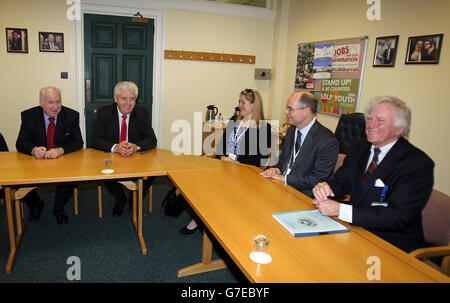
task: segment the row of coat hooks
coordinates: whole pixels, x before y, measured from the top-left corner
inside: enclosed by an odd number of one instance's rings
[[[164,51],[164,58],[167,59],[180,60],[203,61],[215,62],[232,63],[255,64],[256,57],[250,55],[230,54],[210,52],[198,52],[194,51],[174,50],[170,49]]]

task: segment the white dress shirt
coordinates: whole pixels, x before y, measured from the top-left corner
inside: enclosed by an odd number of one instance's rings
[[[119,135],[121,132],[123,115],[120,111],[118,107],[117,108],[119,124]],[[126,141],[128,141],[128,132],[129,128],[128,126],[129,124],[130,114],[129,114],[125,116],[127,116],[126,123],[127,128]],[[115,149],[116,144],[113,144],[112,149],[111,147],[111,152],[114,152],[114,147]]]

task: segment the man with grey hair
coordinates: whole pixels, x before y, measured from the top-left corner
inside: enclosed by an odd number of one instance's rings
[[[31,156],[37,159],[56,159],[65,154],[81,149],[83,145],[83,141],[79,125],[79,113],[69,108],[62,106],[60,89],[53,87],[45,87],[40,90],[39,97],[39,101],[40,105],[24,111],[21,114],[21,125],[16,144],[17,151]],[[55,201],[53,209],[53,213],[58,224],[68,223],[68,219],[64,212],[64,205],[68,200],[73,190],[73,185],[61,184],[56,187]],[[29,221],[34,221],[40,219],[40,213],[44,205],[36,190],[32,190],[24,199],[25,202],[30,210]]]
[[[313,190],[315,198],[313,202],[323,215],[332,216],[338,216],[342,220],[367,229],[387,241],[407,252],[425,246],[422,224],[421,213],[432,191],[434,179],[433,173],[434,163],[426,154],[403,138],[409,131],[411,113],[405,102],[395,97],[381,96],[373,99],[366,110],[366,127],[367,141],[352,144],[343,164],[330,181],[317,184]],[[342,197],[348,194],[352,195],[348,203],[340,203],[332,199]]]
[[[286,137],[278,162],[275,166],[266,170],[260,174],[267,178],[272,178],[280,180],[309,196],[312,197],[312,188],[319,182],[327,181],[331,177],[338,155],[338,142],[333,133],[328,129],[318,122],[315,115],[317,107],[317,101],[314,95],[308,92],[301,91],[292,94],[288,99],[285,112],[288,122],[291,126],[288,131]]]
[[[143,107],[136,105],[138,94],[138,88],[135,83],[127,81],[123,81],[116,84],[114,91],[114,103],[100,108],[97,113],[97,119],[93,129],[92,140],[92,147],[107,152],[118,153],[124,157],[129,157],[138,151],[147,151],[157,146],[157,140],[151,124],[150,116],[148,110]],[[127,199],[123,191],[122,185],[116,182],[105,182],[106,187],[113,195],[116,202],[113,211],[113,216],[117,217],[121,215]],[[143,197],[155,178],[149,178],[143,182],[144,188]]]

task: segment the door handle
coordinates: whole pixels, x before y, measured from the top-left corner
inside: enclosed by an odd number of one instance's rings
[[[85,100],[87,103],[91,103],[92,99],[91,98],[91,78],[85,78]]]

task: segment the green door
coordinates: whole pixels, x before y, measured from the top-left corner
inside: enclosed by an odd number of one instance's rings
[[[148,19],[148,23],[136,23],[131,21],[131,17],[125,17],[88,14],[84,14],[84,34],[85,88],[85,109],[86,131],[86,146],[91,148],[91,139],[92,129],[96,119],[96,109],[114,102],[113,91],[115,84],[120,81],[132,81],[136,83],[139,89],[138,104],[148,109],[151,117],[152,112],[153,60],[154,19]]]

